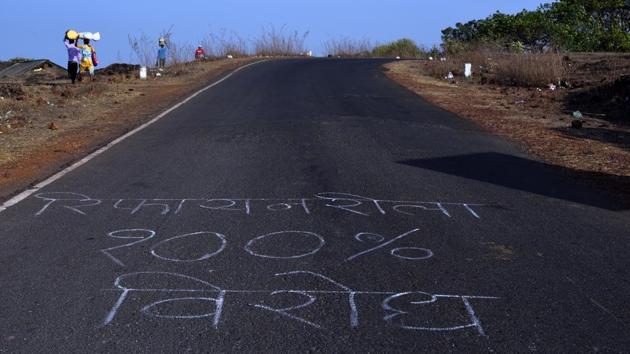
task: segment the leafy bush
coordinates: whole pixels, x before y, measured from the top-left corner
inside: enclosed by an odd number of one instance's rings
[[[442,56],[442,52],[438,46],[434,45],[427,51],[426,55],[435,59],[441,58],[440,57]]]
[[[390,43],[378,46],[373,49],[372,52],[373,55],[379,57],[392,57],[399,56],[402,58],[416,58],[420,56],[422,52],[415,42],[411,39],[403,38]]]
[[[512,43],[520,42],[531,51],[539,51],[557,48],[572,51],[607,51],[626,52],[630,51],[630,3],[626,0],[560,0],[555,2],[544,4],[534,11],[523,11],[514,15],[505,14],[498,12],[484,19],[470,21],[464,24],[459,23],[442,31],[444,49],[451,52],[460,48],[462,44],[473,44],[497,42],[502,44],[505,49],[509,50]]]
[[[14,63],[18,63],[34,61],[35,59],[32,58],[16,57],[15,58],[11,58],[9,61]]]

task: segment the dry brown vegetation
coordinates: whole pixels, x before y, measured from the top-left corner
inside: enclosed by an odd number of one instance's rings
[[[487,71],[494,82],[509,85],[525,87],[544,87],[550,83],[556,85],[560,84],[565,75],[565,68],[561,55],[551,53],[549,54],[508,54],[498,57],[497,61],[489,61]]]
[[[630,77],[630,54],[608,54],[604,53],[594,54],[577,53],[567,54],[542,53],[536,54],[510,54],[479,50],[460,54],[449,57],[445,60],[425,61],[419,69],[423,74],[443,80],[450,72],[454,75],[454,80],[461,83],[486,84],[507,87],[519,87],[547,89],[551,83],[559,88],[565,104],[565,110],[579,110],[601,116],[607,116],[609,120],[630,122],[628,115],[630,108]],[[473,63],[473,78],[463,79],[464,63]]]
[[[129,45],[135,57],[134,59],[141,65],[146,66],[153,66],[156,62],[156,46],[157,40],[153,41],[154,40],[150,38],[144,33],[136,35],[129,35],[128,37]]]
[[[277,29],[273,26],[263,28],[258,37],[253,40],[253,51],[256,56],[297,56],[302,55],[306,52],[305,45],[305,39],[309,36],[309,31],[301,34],[297,31],[291,32],[287,30],[284,26],[279,29]]]
[[[211,32],[207,33],[201,43],[207,54],[211,58],[224,58],[230,55],[236,58],[246,57],[251,55],[247,40],[246,40],[235,32],[230,32],[224,29],[223,29],[218,32]]]
[[[204,48],[207,59],[218,59],[227,57],[240,58],[253,56],[272,57],[288,57],[301,56],[306,53],[305,41],[310,32],[289,31],[285,26],[278,28],[272,26],[262,27],[260,32],[256,37],[248,39],[233,31],[222,29],[217,32],[209,31],[198,44]],[[144,66],[150,67],[156,65],[156,54],[158,39],[165,38],[168,50],[167,65],[175,65],[189,62],[194,60],[194,54],[197,44],[175,41],[172,28],[161,32],[159,37],[153,38],[144,33],[129,36],[129,44],[134,55],[134,60]]]
[[[426,73],[437,78],[444,78],[450,72],[457,76],[463,76],[464,63],[473,63],[473,71],[483,83],[493,83],[511,86],[534,87],[546,87],[549,83],[558,84],[565,77],[566,66],[561,55],[552,53],[539,53],[521,54],[501,53],[481,51],[473,51],[450,56],[445,61],[435,60],[425,66]]]
[[[347,38],[335,39],[330,39],[324,43],[324,49],[328,55],[346,57],[368,57],[372,56],[372,50],[374,47],[370,41],[366,39],[362,40],[358,40],[346,37]]]

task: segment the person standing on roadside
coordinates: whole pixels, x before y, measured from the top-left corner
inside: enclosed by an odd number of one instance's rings
[[[90,43],[90,39],[86,38],[83,38],[83,44],[78,46],[81,51],[81,55],[82,57],[80,67],[80,72],[88,72],[91,79],[94,79],[94,70],[95,66],[94,59],[96,56],[96,52],[94,47]]]
[[[75,84],[79,70],[79,66],[82,60],[81,50],[76,46],[76,41],[79,35],[74,31],[70,30],[65,33],[64,39],[64,43],[67,49],[68,55],[68,75],[72,83]]]
[[[166,59],[167,53],[167,49],[165,43],[165,42],[162,38],[159,43],[159,48],[157,54],[157,65],[158,69],[162,69],[165,68]]]
[[[198,61],[202,61],[206,59],[206,55],[205,51],[201,45],[199,45],[196,50],[195,53],[195,59]]]

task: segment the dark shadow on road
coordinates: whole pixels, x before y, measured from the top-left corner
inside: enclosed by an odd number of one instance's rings
[[[627,210],[630,206],[623,203],[624,197],[630,194],[630,178],[593,172],[578,171],[501,153],[479,153],[473,154],[430,159],[422,159],[399,161],[401,164],[439,172],[484,182],[526,192],[585,205],[616,211]]]

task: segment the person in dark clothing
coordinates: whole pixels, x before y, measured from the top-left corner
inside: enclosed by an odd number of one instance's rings
[[[79,66],[79,64],[73,61],[69,61],[71,62],[68,62],[68,71],[69,77],[73,85],[75,83],[78,76]]]

